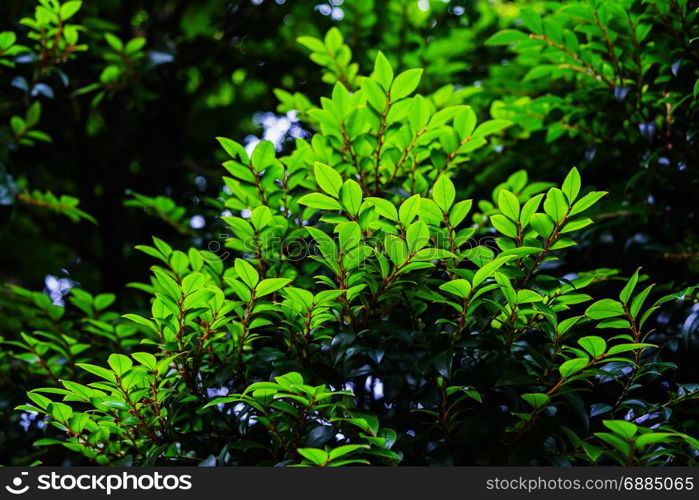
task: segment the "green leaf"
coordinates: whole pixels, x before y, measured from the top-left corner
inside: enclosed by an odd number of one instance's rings
[[[379,51],[375,60],[374,71],[373,75],[375,80],[382,86],[385,91],[389,91],[393,78],[394,73],[391,64],[381,51]]]
[[[276,291],[290,283],[291,281],[290,279],[282,278],[268,278],[270,279],[265,279],[258,283],[255,288],[257,297],[262,297]]]
[[[620,319],[609,319],[600,321],[597,325],[596,328],[602,329],[606,328],[619,329],[630,329],[630,322],[626,319],[618,318]]]
[[[595,437],[596,436],[604,441],[619,451],[625,456],[628,456],[631,452],[631,448],[629,444],[615,435],[610,433],[601,432],[595,433]]]
[[[537,234],[543,238],[549,238],[553,232],[554,228],[554,222],[548,215],[540,213],[535,213],[531,218],[530,223],[532,227]]]
[[[416,194],[406,200],[400,205],[399,210],[399,219],[402,225],[405,227],[409,226],[413,221],[418,213],[420,206],[420,194]]]
[[[11,31],[4,31],[0,33],[0,51],[5,51],[6,50],[15,44],[17,38],[15,33]]]
[[[568,222],[564,225],[560,231],[560,234],[563,234],[579,230],[583,228],[588,226],[593,223],[592,219],[588,218],[583,218]]]
[[[77,433],[81,433],[90,420],[89,415],[85,413],[79,413],[72,416],[70,420],[69,427],[72,432]]]
[[[518,221],[520,214],[520,204],[516,196],[508,190],[500,189],[498,196],[498,206],[504,215],[513,221]]]
[[[415,255],[415,260],[431,260],[454,259],[455,255],[448,251],[443,249],[433,248],[425,248],[418,251]]]
[[[157,360],[155,356],[149,353],[143,352],[137,352],[132,354],[132,357],[142,365],[151,370],[155,370],[157,364]]]
[[[60,6],[60,16],[63,21],[67,20],[70,18],[80,10],[82,3],[81,1],[69,1]]]
[[[57,402],[53,402],[49,404],[47,409],[49,414],[57,421],[61,423],[68,424],[69,420],[73,414],[72,408],[68,405],[63,403]]]
[[[471,209],[472,207],[472,200],[463,200],[453,205],[449,213],[449,222],[452,227],[458,226],[465,218]]]
[[[31,128],[37,124],[40,118],[41,112],[41,105],[40,101],[35,101],[29,108],[27,112],[26,119],[26,123],[27,127]]]
[[[149,320],[135,314],[124,314],[123,318],[131,321],[140,325],[145,326],[149,330],[154,332],[158,330],[153,323]]]
[[[530,303],[539,302],[543,301],[543,297],[534,291],[532,290],[522,289],[517,291],[516,300],[516,304],[525,304]]]
[[[642,343],[633,343],[631,344],[621,344],[610,347],[607,353],[608,357],[609,356],[638,349],[643,349],[649,347],[658,347],[654,344]]]
[[[525,228],[529,223],[532,217],[538,208],[544,195],[542,192],[527,201],[522,208],[519,219],[521,224],[522,228]]]
[[[630,422],[625,421],[621,420],[604,420],[603,425],[612,431],[624,437],[625,439],[630,440],[634,437],[638,429],[636,425]]]
[[[662,432],[648,432],[637,437],[635,441],[635,446],[640,449],[644,448],[649,445],[653,444],[662,443],[667,443],[672,441],[676,437],[676,433]]]
[[[556,222],[562,221],[568,212],[568,204],[564,194],[559,188],[551,188],[547,194],[544,203],[544,212],[548,215]]]
[[[398,221],[398,213],[394,205],[389,201],[382,198],[370,197],[365,200],[370,203],[375,207],[376,211],[379,215],[388,219],[392,221]]]
[[[301,197],[297,202],[299,205],[305,205],[315,209],[332,210],[341,210],[342,206],[334,199],[321,193],[310,193]]]
[[[257,144],[252,154],[251,161],[257,173],[259,173],[271,166],[275,156],[275,151],[273,143],[267,140],[263,140]]]
[[[108,359],[108,364],[117,375],[121,377],[134,365],[131,359],[124,355],[115,353],[110,355]]]
[[[351,179],[344,182],[339,192],[339,197],[343,206],[348,213],[355,216],[358,214],[362,201],[362,190],[359,184]]]
[[[253,266],[243,259],[239,258],[235,258],[234,266],[239,278],[251,289],[255,288],[255,287],[259,281],[259,275],[257,271]]]
[[[252,212],[251,221],[255,229],[260,230],[264,229],[272,220],[273,216],[271,211],[269,207],[262,205],[255,208]]]
[[[325,46],[328,52],[334,55],[343,44],[343,37],[341,31],[336,27],[331,27],[327,32],[324,39]]]
[[[565,362],[559,367],[559,371],[562,377],[567,378],[582,370],[586,367],[589,362],[588,358],[575,358]]]
[[[419,220],[409,225],[406,232],[406,237],[409,249],[412,253],[416,253],[427,245],[430,240],[430,234],[428,226],[422,221]]]
[[[111,48],[120,53],[123,49],[123,43],[118,37],[111,33],[108,32],[104,33],[104,37],[107,42]]]
[[[601,448],[593,445],[587,442],[582,442],[582,446],[584,450],[593,463],[596,462],[603,452]]]
[[[526,41],[530,39],[525,33],[519,30],[511,29],[507,29],[498,32],[491,36],[486,40],[485,44],[491,46],[508,45],[522,41]]]
[[[386,92],[379,83],[369,78],[365,78],[362,83],[362,88],[370,105],[379,113],[383,113],[386,107],[387,101]]]
[[[513,221],[501,214],[497,214],[490,217],[490,220],[494,228],[504,235],[512,238],[516,238],[518,234],[518,230],[516,225]]]
[[[458,297],[463,298],[467,298],[471,290],[471,285],[468,280],[462,279],[456,279],[442,284],[439,288]]]
[[[446,212],[448,212],[454,201],[455,197],[455,188],[452,182],[447,176],[441,175],[437,180],[432,191],[432,197],[439,208]]]
[[[484,137],[499,132],[504,129],[512,125],[512,122],[508,120],[498,119],[493,120],[489,120],[479,125],[473,133],[473,137]]]
[[[573,316],[575,317],[568,318],[560,322],[558,326],[558,331],[560,335],[563,335],[583,317],[581,316]]]
[[[115,382],[116,380],[115,374],[111,371],[99,366],[83,363],[76,363],[76,365],[84,370],[89,372],[111,382]]]
[[[573,167],[564,180],[562,187],[562,192],[566,195],[568,202],[572,204],[578,196],[580,190],[581,184],[581,178],[577,168]]]
[[[578,344],[594,358],[595,358],[605,353],[607,345],[605,340],[598,336],[586,336],[578,340]]]
[[[329,455],[329,459],[332,460],[342,457],[360,449],[369,449],[369,445],[356,444],[358,445],[346,445],[340,446],[331,450]]]
[[[606,192],[591,192],[586,195],[576,202],[572,207],[569,214],[571,217],[580,213],[586,210],[592,206],[600,199],[608,193]]]
[[[319,449],[313,448],[300,448],[296,450],[299,454],[311,462],[316,465],[321,466],[325,465],[329,458],[328,454],[324,451]]]
[[[357,247],[362,242],[362,236],[361,229],[358,223],[352,221],[338,225],[338,230],[341,248],[345,253]]]
[[[314,37],[308,36],[302,36],[297,38],[297,42],[312,51],[317,52],[324,53],[326,50],[325,46],[322,41]]]
[[[421,69],[409,69],[399,74],[395,79],[390,87],[391,99],[393,102],[408,96],[416,89],[419,84],[423,70]]]
[[[534,408],[539,408],[545,405],[550,399],[549,395],[542,393],[527,393],[520,396],[526,401]]]
[[[341,175],[334,169],[320,162],[316,162],[314,169],[315,178],[321,189],[334,198],[338,198],[343,183]]]
[[[628,304],[630,298],[635,288],[638,281],[639,275],[639,270],[636,271],[631,277],[620,293],[619,297],[622,303]]]
[[[462,111],[456,114],[453,121],[454,130],[458,133],[459,137],[462,141],[471,136],[475,128],[477,120],[476,114],[471,107],[467,107]]]
[[[585,315],[591,319],[597,320],[617,317],[624,315],[624,310],[621,303],[612,299],[603,299],[594,303],[587,308]]]
[[[386,252],[395,265],[399,265],[406,261],[409,254],[409,251],[406,242],[402,239],[393,235],[387,235],[384,241],[384,245],[386,249]]]
[[[474,275],[472,280],[472,284],[474,288],[478,286],[481,282],[490,276],[498,269],[503,265],[516,257],[513,256],[508,256],[504,257],[499,257],[492,261],[487,263],[480,268]]]
[[[113,304],[116,298],[115,294],[106,293],[102,293],[95,297],[93,305],[97,311],[101,311]]]
[[[630,313],[633,318],[636,318],[647,297],[655,285],[651,284],[638,294],[634,298],[631,304],[630,309]]]
[[[234,159],[240,159],[247,164],[248,161],[248,156],[246,151],[244,147],[240,144],[230,139],[223,137],[218,137],[216,138],[225,151]]]

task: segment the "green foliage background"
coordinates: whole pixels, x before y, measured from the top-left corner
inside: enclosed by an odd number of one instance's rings
[[[684,0],[542,2],[409,0],[281,1],[9,1],[0,4],[0,276],[7,285],[0,296],[0,447],[3,463],[249,464],[696,464],[697,451],[697,275],[699,271],[696,198],[699,65],[697,2]]]

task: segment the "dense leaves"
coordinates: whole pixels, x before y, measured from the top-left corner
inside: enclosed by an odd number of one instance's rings
[[[75,283],[55,279],[53,296],[10,284],[2,299],[2,383],[15,410],[7,413],[8,441],[19,444],[8,462],[128,464],[285,465],[619,464],[624,465],[695,464],[699,453],[696,374],[697,288],[692,273],[694,212],[679,215],[675,207],[689,202],[690,185],[658,168],[688,167],[696,147],[691,117],[695,110],[696,51],[692,45],[694,10],[684,2],[547,2],[515,7],[518,27],[499,31],[513,16],[434,2],[400,2],[345,2],[346,19],[327,31],[306,25],[298,41],[318,67],[304,76],[316,83],[280,82],[278,111],[292,115],[302,133],[278,142],[274,137],[243,141],[245,127],[220,127],[217,148],[205,154],[221,159],[222,168],[205,174],[215,188],[202,189],[194,207],[138,183],[125,205],[142,209],[175,231],[134,248],[150,261],[150,278],[129,283],[129,292],[92,294]],[[143,35],[107,32],[101,35],[103,66],[98,78],[75,88],[72,99],[90,98],[91,113],[102,114],[130,92],[135,104],[157,99],[142,81],[157,65]],[[25,35],[31,42],[17,48],[15,34],[0,36],[1,60],[13,71],[22,53],[52,74],[86,47],[78,43],[80,2],[41,1]],[[637,262],[623,263],[598,247],[644,230],[655,251],[670,257],[678,243],[667,236],[672,225],[680,226],[683,274],[666,283],[667,269],[641,251]],[[25,114],[10,118],[11,136],[3,162],[43,139],[40,101],[31,98]],[[77,198],[21,188],[10,199],[62,212],[71,219],[106,223],[79,208]],[[619,172],[580,156],[580,145],[600,152]],[[647,207],[661,201],[656,178],[672,202],[660,216]],[[682,61],[676,68],[658,55],[665,45]],[[465,75],[466,62],[483,59],[485,67]],[[428,44],[420,41],[431,24],[440,37]],[[499,45],[518,54],[501,66]],[[232,75],[242,91],[253,83]],[[398,13],[402,23],[391,27],[390,18]],[[42,42],[45,30],[57,36]]]

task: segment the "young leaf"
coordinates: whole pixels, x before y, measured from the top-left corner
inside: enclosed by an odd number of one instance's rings
[[[602,319],[612,318],[624,315],[624,310],[621,303],[612,299],[603,299],[596,302],[587,308],[585,315],[591,319],[597,320]]]
[[[490,276],[498,269],[503,265],[516,257],[513,256],[508,256],[504,257],[499,257],[492,261],[487,263],[480,268],[474,275],[472,280],[472,284],[474,288],[478,286],[481,282]]]
[[[416,253],[427,245],[430,239],[430,233],[427,225],[422,221],[417,221],[408,226],[406,233],[406,237],[409,249],[412,253]]]
[[[315,165],[314,170],[315,178],[321,189],[334,198],[338,198],[343,183],[342,178],[336,170],[322,163],[318,162]]]
[[[442,284],[439,288],[458,297],[463,298],[467,298],[471,290],[471,284],[467,280],[463,279],[456,279]]]
[[[355,216],[358,214],[362,201],[362,190],[358,183],[350,179],[343,184],[339,192],[339,197],[343,206],[348,213]]]
[[[258,297],[262,297],[271,293],[287,285],[291,280],[284,278],[268,278],[270,279],[265,279],[259,282],[255,288],[257,298]]]
[[[418,86],[423,70],[421,69],[410,69],[403,72],[398,75],[393,82],[390,88],[391,98],[394,102],[411,94]]]
[[[548,192],[544,204],[544,212],[548,215],[556,222],[561,222],[566,215],[568,210],[568,203],[562,191],[557,188],[551,188]]]
[[[573,167],[564,180],[562,187],[562,191],[566,196],[569,204],[573,203],[577,197],[580,190],[581,184],[581,180],[580,175],[577,168]]]
[[[599,356],[605,353],[606,349],[606,342],[603,338],[596,336],[586,336],[578,340],[579,345],[586,351],[594,358]]]
[[[141,364],[150,370],[154,370],[156,368],[157,360],[155,356],[149,353],[143,352],[137,352],[132,354],[132,357]]]
[[[497,214],[490,217],[491,222],[494,228],[504,235],[512,238],[516,238],[518,234],[517,225],[511,220],[503,215]]]
[[[449,222],[452,227],[458,226],[465,218],[471,209],[472,205],[472,200],[463,200],[453,205],[449,213]]]
[[[240,279],[251,289],[255,288],[255,287],[259,281],[259,275],[253,266],[243,259],[237,258],[234,263],[235,269]]]
[[[563,363],[559,368],[560,373],[563,378],[567,378],[582,370],[586,367],[589,362],[588,358],[574,358]]]
[[[522,208],[519,218],[522,228],[525,228],[529,223],[532,217],[538,208],[544,195],[542,192],[527,201]]]
[[[532,227],[537,234],[543,238],[548,238],[552,233],[554,229],[554,223],[548,215],[540,213],[535,213],[531,218],[530,223]]]
[[[258,173],[263,171],[271,165],[275,157],[275,151],[273,143],[264,139],[257,144],[252,154],[251,161],[255,169]]]
[[[448,212],[454,201],[455,197],[455,189],[453,184],[449,178],[443,175],[437,179],[432,191],[432,197],[435,202],[444,212]]]
[[[413,221],[418,213],[420,206],[420,195],[416,194],[406,200],[400,205],[399,210],[399,219],[402,225],[405,227],[409,226]]]
[[[329,459],[328,454],[324,451],[319,449],[313,448],[299,448],[297,450],[299,454],[314,464],[320,466],[324,466]]]
[[[621,420],[604,420],[603,423],[607,428],[629,440],[633,438],[637,432],[638,428],[635,424]]]
[[[542,393],[527,393],[520,396],[526,401],[534,408],[539,408],[545,405],[550,399],[549,395]]]
[[[569,214],[571,217],[580,213],[586,210],[596,203],[600,199],[608,193],[606,192],[591,192],[584,196],[573,205],[571,209]]]
[[[638,281],[639,275],[639,270],[637,270],[628,281],[620,293],[619,297],[622,303],[628,304],[630,297],[633,292]]]
[[[315,209],[332,210],[341,210],[342,206],[337,201],[330,197],[321,193],[310,193],[301,197],[297,202],[299,204],[308,206]]]
[[[375,61],[373,78],[382,86],[385,91],[389,91],[394,75],[392,66],[388,60],[381,51],[378,51]]]
[[[119,376],[123,376],[133,365],[131,359],[124,355],[120,354],[111,354],[108,359],[108,363],[114,372]]]
[[[636,295],[633,300],[630,307],[630,313],[632,317],[636,318],[647,297],[655,285],[651,284],[642,291]]]
[[[518,221],[520,214],[520,204],[516,196],[508,190],[500,189],[498,196],[498,206],[504,215],[513,221]]]

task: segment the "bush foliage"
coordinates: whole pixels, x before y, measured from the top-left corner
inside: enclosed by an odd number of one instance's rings
[[[148,5],[83,7],[79,1],[39,0],[33,17],[21,18],[22,29],[0,33],[0,61],[15,90],[2,90],[12,112],[2,136],[0,193],[11,211],[2,235],[6,242],[35,241],[54,219],[35,210],[50,209],[74,221],[67,231],[87,239],[73,250],[102,248],[96,277],[81,271],[84,281],[113,285],[112,293],[92,293],[76,280],[49,277],[44,293],[27,276],[53,270],[72,242],[48,243],[43,262],[13,250],[16,266],[0,299],[3,435],[7,463],[265,465],[695,465],[699,454],[697,321],[696,134],[698,79],[696,4],[676,0],[490,3],[391,1],[322,4],[337,26],[313,17],[309,6],[238,5],[237,15],[260,23],[284,11],[287,20],[272,46],[256,39],[247,51],[280,69],[266,76],[249,60],[228,77],[202,84],[202,75],[220,63],[221,37],[236,51],[239,26],[224,13],[221,1],[203,2],[199,14],[177,1],[162,10]],[[92,149],[107,143],[111,156],[98,169],[118,168],[92,186],[84,179],[52,172],[65,195],[43,189],[41,177],[22,170],[38,151],[40,169],[49,169],[55,150],[87,170]],[[272,89],[287,130],[251,141],[244,117],[217,112],[237,106],[245,113],[271,103]],[[177,94],[191,114],[153,131],[153,144],[132,136]],[[73,103],[73,137],[46,117],[45,101],[58,101],[59,87],[64,103],[51,102],[51,114]],[[200,151],[204,169],[195,162],[197,193],[189,198],[173,195],[194,177],[183,169]],[[124,221],[145,224],[151,219],[149,244],[124,237]],[[177,126],[180,134],[203,134],[191,153],[179,153],[170,133]],[[125,273],[123,248],[134,248],[151,269]],[[175,167],[165,168],[154,159],[169,142]],[[169,41],[178,49],[163,53],[150,40]],[[206,57],[191,61],[196,46]],[[93,204],[78,204],[84,192]],[[283,57],[295,53],[292,68]]]

